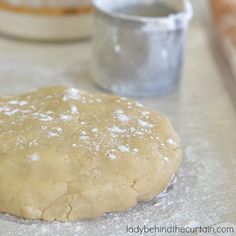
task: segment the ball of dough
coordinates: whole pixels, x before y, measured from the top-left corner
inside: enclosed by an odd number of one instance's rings
[[[100,94],[92,94],[72,88],[60,87],[43,88],[23,95],[8,97],[0,99],[0,212],[8,213],[28,219],[42,219],[48,221],[71,221],[79,219],[89,219],[97,217],[109,212],[124,211],[134,206],[138,201],[149,200],[166,189],[179,167],[181,159],[180,141],[168,119],[159,113],[145,108],[135,101],[120,97]]]

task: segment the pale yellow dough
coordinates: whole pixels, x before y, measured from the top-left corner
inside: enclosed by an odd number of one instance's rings
[[[180,142],[178,137],[168,119],[159,113],[147,109],[137,102],[120,97],[98,94],[92,94],[72,88],[57,87],[43,88],[27,94],[0,99],[0,212],[7,213],[29,219],[42,219],[48,221],[71,221],[79,219],[95,218],[107,212],[124,211],[134,206],[137,201],[149,200],[166,189],[179,167],[181,159]]]

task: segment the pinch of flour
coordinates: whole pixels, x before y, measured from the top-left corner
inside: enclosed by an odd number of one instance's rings
[[[91,131],[93,132],[91,133],[97,133],[98,131],[98,129],[97,128],[93,128]]]
[[[85,141],[83,140],[88,140],[88,136],[85,136],[83,135],[79,137],[81,139],[79,140]]]
[[[81,96],[80,91],[74,88],[69,88],[71,89],[67,89],[64,96],[63,97],[63,101],[74,100],[80,100],[81,98]]]
[[[30,141],[28,145],[30,146],[28,147],[30,147],[38,145],[37,140],[34,140]]]
[[[141,125],[143,127],[148,128],[152,128],[153,126],[153,125],[146,121],[139,119],[138,121],[139,125]]]
[[[166,161],[164,162],[169,162],[169,158],[167,156],[163,156],[163,159]]]
[[[50,115],[42,113],[35,112],[37,113],[33,113],[32,115],[35,119],[39,119],[38,120],[47,122],[48,121],[52,121],[53,119]]]
[[[99,152],[98,151],[100,150],[100,146],[99,145],[95,145],[94,147],[95,151]]]
[[[169,138],[168,137],[167,142],[169,145],[176,145],[175,141],[173,139]]]
[[[5,111],[4,114],[8,116],[11,116],[21,111],[17,109],[16,109],[9,111]]]
[[[130,148],[126,145],[119,145],[118,148],[121,152],[129,152],[130,150]]]
[[[129,102],[127,104],[127,108],[130,109],[134,108],[133,107],[133,103]]]
[[[134,133],[136,134],[134,135],[143,136],[143,132],[138,130]]]
[[[132,127],[130,129],[131,132],[136,132],[136,128]]]
[[[87,135],[86,131],[82,131],[80,134],[83,136]]]
[[[138,153],[138,149],[136,148],[135,148],[131,151],[135,154],[136,153]]]
[[[54,137],[59,136],[59,133],[56,133],[52,131],[48,131],[48,133],[47,133],[49,137]]]
[[[56,127],[55,130],[57,130],[58,133],[61,133],[62,132],[62,128],[60,127]]]
[[[124,133],[127,131],[125,130],[120,128],[114,125],[115,126],[113,126],[110,128],[108,128],[110,132],[111,131],[113,133],[118,133],[119,134]]]
[[[59,136],[62,132],[62,128],[58,127],[53,127],[52,129],[47,132],[48,136],[50,137],[54,137]],[[47,131],[47,128],[46,129]]]
[[[109,153],[108,154],[109,159],[114,160],[116,159],[116,156],[114,154],[110,153]]]
[[[52,121],[54,119],[51,117],[42,117],[38,119],[41,121]]]
[[[20,101],[19,104],[19,106],[24,106],[28,104],[28,102],[26,101]]]
[[[4,106],[0,106],[0,112],[10,111],[11,110],[10,107]]]
[[[67,121],[71,121],[73,119],[71,115],[61,114],[60,117],[61,120]]]
[[[150,112],[148,111],[143,111],[142,114],[145,118],[148,118],[150,114]]]
[[[26,101],[21,101],[11,100],[13,101],[9,101],[8,104],[12,105],[16,105],[23,106],[27,105],[29,103]]]
[[[15,105],[16,105],[20,102],[19,101],[13,100],[11,101],[9,101],[8,104]]]
[[[78,113],[78,108],[77,107],[72,105],[71,108],[71,113],[74,114]]]
[[[117,110],[115,113],[115,117],[121,122],[128,122],[130,119],[130,117],[124,114],[125,113],[121,110]]]
[[[29,160],[32,161],[36,161],[40,159],[39,155],[37,154],[33,154],[29,156]]]

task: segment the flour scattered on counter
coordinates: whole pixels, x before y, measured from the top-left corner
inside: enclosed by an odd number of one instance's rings
[[[201,224],[199,222],[192,220],[185,226],[190,228],[193,229],[199,227]]]

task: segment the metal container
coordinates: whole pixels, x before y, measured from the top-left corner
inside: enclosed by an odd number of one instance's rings
[[[101,87],[112,92],[127,96],[139,96],[143,97],[150,96],[163,95],[176,88],[179,82],[182,68],[187,27],[192,16],[192,6],[188,0],[121,0],[117,1],[107,0],[94,0],[93,4],[95,11],[94,30],[94,68],[93,70],[95,82]]]

